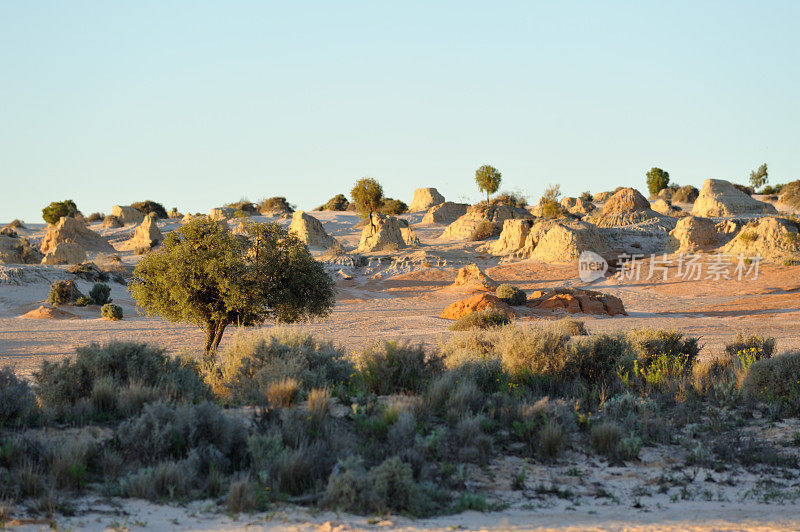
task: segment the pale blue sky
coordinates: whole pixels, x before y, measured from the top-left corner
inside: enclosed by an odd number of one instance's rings
[[[388,195],[410,201],[414,187],[435,186],[449,199],[481,199],[473,178],[476,167],[488,162],[503,171],[503,190],[521,191],[535,201],[548,183],[559,183],[568,195],[628,185],[644,190],[644,173],[653,165],[664,167],[678,183],[700,185],[708,176],[745,182],[750,170],[767,161],[772,183],[800,179],[800,2],[220,2],[179,1],[93,2],[0,1],[0,220],[41,221],[41,207],[53,200],[73,198],[84,213],[111,210],[111,206],[150,198],[183,211],[205,211],[224,202],[281,195],[309,210],[339,192],[348,193],[357,177],[377,177]]]

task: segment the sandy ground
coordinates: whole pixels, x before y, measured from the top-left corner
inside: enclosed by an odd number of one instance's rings
[[[765,497],[756,492],[759,478],[742,476],[736,486],[727,486],[696,472],[688,485],[689,499],[672,500],[673,494],[654,494],[653,481],[670,470],[667,456],[655,450],[635,467],[615,467],[589,462],[577,478],[558,468],[522,464],[492,463],[490,474],[508,474],[509,468],[529,467],[530,489],[516,493],[496,482],[475,488],[501,490],[497,499],[513,502],[501,512],[471,512],[428,520],[414,520],[393,516],[384,520],[310,512],[292,507],[279,507],[265,514],[231,517],[208,501],[181,506],[159,506],[140,501],[81,500],[77,516],[58,518],[58,528],[94,530],[115,529],[187,530],[371,530],[392,529],[583,530],[755,530],[800,529],[797,478],[787,484],[780,497]],[[438,317],[445,306],[467,295],[450,287],[458,267],[474,261],[497,281],[509,282],[527,290],[559,286],[584,287],[575,265],[503,260],[481,252],[478,244],[439,241],[443,225],[420,225],[421,214],[408,217],[423,245],[392,256],[377,253],[366,266],[353,267],[346,258],[329,264],[332,272],[342,270],[354,278],[337,280],[338,300],[333,313],[326,319],[299,326],[341,343],[352,354],[377,339],[403,339],[435,346],[446,339],[451,322]],[[800,266],[762,265],[757,280],[682,280],[675,266],[649,280],[604,279],[589,286],[620,297],[629,313],[627,317],[578,316],[592,331],[616,331],[640,327],[676,329],[702,338],[703,354],[714,356],[737,331],[758,332],[777,337],[779,350],[800,349]],[[0,365],[13,364],[21,375],[30,376],[42,359],[52,360],[73,354],[75,346],[112,339],[142,341],[159,345],[172,352],[200,351],[204,334],[197,327],[140,315],[124,286],[113,284],[112,298],[123,307],[125,319],[116,323],[100,319],[98,308],[67,309],[77,317],[66,320],[31,320],[20,316],[44,303],[51,280],[67,277],[63,267],[26,266],[21,269],[25,283],[0,282]],[[359,233],[354,213],[315,213],[331,234],[351,248],[357,246]],[[536,494],[533,484],[566,486],[579,496],[573,500]],[[105,231],[93,225],[117,245],[131,235],[133,227]],[[36,242],[43,234],[42,226],[33,226],[22,234]],[[132,267],[140,258],[131,252],[120,252],[123,262]],[[37,530],[49,527],[49,523],[18,523],[21,529]],[[527,316],[523,309],[520,322],[535,327],[540,317]],[[164,232],[176,228],[178,222],[158,222]],[[614,497],[598,496],[598,485],[606,486]],[[80,290],[89,291],[90,283],[78,281]],[[386,260],[378,266],[377,257],[383,255]],[[645,487],[635,493],[633,486],[640,484]]]

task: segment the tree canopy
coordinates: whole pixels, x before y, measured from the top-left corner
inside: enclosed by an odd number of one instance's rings
[[[658,194],[662,189],[669,187],[669,173],[657,167],[654,167],[646,173],[646,179],[649,192],[652,195]]]
[[[763,163],[757,170],[751,171],[750,176],[750,182],[754,189],[758,189],[762,187],[767,184],[768,180],[768,175],[767,164]]]
[[[485,192],[487,196],[487,202],[488,204],[490,194],[494,194],[499,188],[502,178],[501,174],[495,167],[488,165],[484,165],[476,170],[475,178],[480,190]]]
[[[234,235],[219,222],[201,217],[167,235],[160,248],[144,256],[137,266],[129,289],[137,303],[149,314],[158,315],[170,321],[183,321],[201,326],[206,332],[206,353],[217,349],[227,325],[234,324],[248,326],[259,324],[267,320],[290,322],[329,314],[335,302],[334,283],[321,264],[312,257],[306,245],[279,225],[272,223],[252,223],[245,226],[246,235]]]
[[[61,217],[74,216],[79,212],[74,201],[69,199],[59,202],[52,202],[42,210],[42,218],[48,223],[54,225],[59,222]]]
[[[351,191],[351,197],[357,211],[363,218],[371,222],[373,212],[379,211],[383,203],[383,190],[381,185],[373,178],[363,178],[358,180]]]

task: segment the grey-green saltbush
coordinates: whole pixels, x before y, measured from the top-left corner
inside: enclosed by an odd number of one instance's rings
[[[101,316],[106,319],[113,321],[117,321],[123,319],[123,312],[121,307],[112,303],[107,303],[101,307]]]
[[[527,296],[525,292],[517,287],[509,284],[501,284],[496,290],[495,295],[509,305],[514,306],[524,305],[527,300]]]

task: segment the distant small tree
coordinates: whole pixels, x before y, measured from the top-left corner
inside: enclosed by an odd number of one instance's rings
[[[144,200],[146,201],[136,202],[131,204],[131,207],[141,212],[146,216],[151,213],[155,213],[159,219],[168,219],[168,214],[162,204],[151,200]]]
[[[490,194],[494,194],[499,188],[502,178],[501,174],[495,167],[488,165],[484,165],[476,170],[475,178],[480,190],[485,192],[487,197],[487,204],[489,201]]]
[[[148,313],[158,315],[170,321],[182,321],[196,324],[205,329],[206,337],[205,352],[209,353],[216,350],[228,325],[233,324],[248,326],[259,324],[269,319],[284,322],[292,322],[315,316],[326,316],[331,310],[335,301],[334,283],[321,264],[314,259],[303,242],[276,223],[245,224],[245,235],[234,235],[219,222],[206,218],[199,218],[168,234],[160,248],[144,256],[135,269],[129,290],[138,304]]]
[[[751,171],[749,179],[753,189],[758,189],[762,187],[767,184],[768,180],[768,175],[767,164],[763,163],[757,170]]]
[[[542,215],[546,218],[550,219],[557,218],[562,215],[562,208],[559,203],[559,199],[561,195],[560,190],[560,185],[554,185],[550,184],[546,189],[540,201],[541,205]]]
[[[42,217],[48,224],[55,225],[59,221],[61,217],[74,217],[78,212],[77,206],[73,200],[70,199],[59,202],[52,202],[42,210]]]
[[[356,208],[356,211],[366,220],[372,223],[372,214],[380,210],[383,204],[383,190],[381,185],[373,178],[363,178],[358,180],[351,191],[351,195],[352,201]]]
[[[669,187],[669,173],[657,167],[654,167],[646,173],[646,178],[648,189],[651,195],[658,194],[663,189]]]

